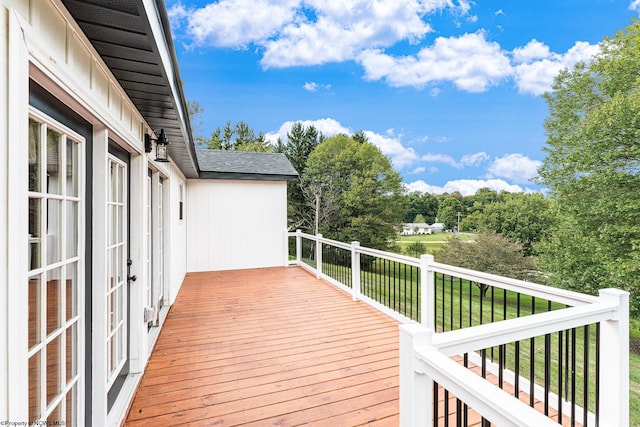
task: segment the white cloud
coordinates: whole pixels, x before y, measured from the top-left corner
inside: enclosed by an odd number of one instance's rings
[[[409,172],[409,174],[415,175],[416,174],[420,174],[426,171],[426,168],[421,166],[420,166]]]
[[[176,16],[187,20],[187,33],[195,45],[206,45],[220,47],[244,48],[251,43],[260,43],[279,33],[284,26],[295,20],[297,13],[297,9],[300,5],[300,0],[255,0],[251,2],[240,0],[222,0],[215,3],[211,3],[201,8],[194,8],[186,10],[180,5],[173,6],[184,9]]]
[[[291,129],[295,123],[300,122],[304,127],[313,126],[326,137],[333,136],[339,134],[344,134],[351,135],[351,130],[343,126],[337,121],[335,119],[327,118],[323,118],[325,119],[311,120],[287,121],[283,123],[277,131],[266,133],[265,136],[266,140],[273,144],[280,138],[283,142],[287,140],[287,134]]]
[[[630,4],[628,8],[628,9],[636,12],[640,12],[640,0],[633,0]]]
[[[313,82],[305,82],[303,86],[304,89],[310,92],[315,92],[318,90],[319,86],[317,83]]]
[[[588,62],[591,58],[599,52],[599,47],[585,42],[577,42],[564,54],[552,53],[548,46],[534,39],[522,48],[517,48],[513,50],[514,70],[514,78],[520,93],[526,93],[538,95],[550,90],[555,77],[561,70],[573,67],[577,62],[582,61]]]
[[[169,13],[175,28],[185,27],[185,34],[194,46],[205,46],[245,48],[251,43],[263,51],[261,63],[265,68],[323,64],[329,62],[352,60],[363,50],[389,47],[402,40],[417,44],[432,28],[425,17],[433,13],[448,10],[456,16],[466,15],[470,9],[470,3],[465,0],[454,1],[450,0],[346,0],[339,2],[328,2],[324,0],[257,0],[250,2],[239,0],[218,0],[199,8],[195,7],[187,9],[179,3],[170,8]]]
[[[328,90],[332,87],[331,84],[321,84],[314,82],[305,82],[303,86],[304,89],[310,92],[316,92],[319,90],[324,89]]]
[[[478,180],[470,179],[463,179],[459,180],[448,181],[444,186],[438,186],[429,184],[422,180],[415,181],[404,185],[410,191],[428,192],[434,194],[451,193],[457,191],[464,196],[474,195],[480,188],[489,188],[496,191],[521,192],[534,192],[530,189],[524,189],[518,185],[511,184],[501,179]]]
[[[395,136],[387,132],[387,135],[382,135],[369,131],[365,131],[365,134],[371,143],[378,147],[382,153],[390,158],[394,166],[395,167],[401,169],[414,163],[418,159],[418,155],[413,148],[403,146],[400,140],[402,136]]]
[[[460,164],[450,155],[433,153],[426,153],[428,154],[421,155],[419,159],[424,162],[435,163],[444,163],[456,168],[461,168]]]
[[[536,177],[538,168],[543,164],[540,161],[531,159],[521,154],[515,153],[513,154],[509,154],[495,160],[488,168],[488,178],[499,177],[508,179],[513,182],[523,184],[530,183],[532,179]]]
[[[457,37],[440,37],[436,39],[432,46],[421,49],[416,55],[396,57],[385,54],[381,49],[372,49],[364,51],[356,60],[365,68],[365,78],[372,81],[384,79],[390,86],[410,86],[421,88],[428,84],[444,82],[450,82],[460,89],[470,92],[482,92],[495,85],[511,75],[512,71],[509,59],[506,54],[497,43],[487,41],[482,31]]]
[[[461,158],[460,163],[465,166],[477,166],[490,159],[490,156],[485,152],[477,152],[479,153],[469,154],[465,155]]]

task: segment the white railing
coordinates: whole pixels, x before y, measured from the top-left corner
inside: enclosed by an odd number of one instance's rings
[[[491,372],[505,376],[508,381],[517,380],[538,399],[565,414],[571,413],[572,421],[585,425],[620,426],[628,424],[629,369],[628,354],[628,293],[614,289],[601,290],[598,297],[470,270],[434,262],[433,256],[424,255],[419,259],[362,247],[356,242],[347,244],[297,231],[286,236],[296,238],[296,258],[289,263],[301,266],[350,293],[354,300],[362,300],[406,324],[400,326],[400,418],[402,426],[419,426],[433,425],[433,382],[451,393],[487,420],[497,425],[558,425],[554,421],[451,359],[453,355],[466,355],[477,364],[481,363]],[[544,389],[531,378],[522,377],[520,372],[510,371],[478,351],[538,337],[548,337],[552,334],[598,323],[596,382],[596,414],[575,406],[575,392],[570,403],[550,392],[547,384]],[[542,313],[532,313],[508,320],[506,311],[502,320],[443,332],[445,325],[438,325],[435,318],[438,300],[436,279],[437,275],[469,283],[469,293],[474,297],[471,283],[481,284],[508,292],[526,296],[566,307]],[[361,254],[419,269],[415,298],[419,301],[420,310],[397,313],[383,301],[363,295],[362,288],[368,286],[360,264]],[[322,261],[322,252],[327,245],[350,253],[349,280],[340,281],[323,272],[332,266]],[[303,240],[308,240],[313,250],[313,261],[305,260],[303,253]],[[554,400],[561,401],[560,407],[554,407]],[[463,298],[461,283],[459,299]],[[576,344],[575,338],[571,344],[572,350]],[[590,344],[585,337],[585,347]],[[569,342],[564,351],[569,352]],[[486,297],[479,295],[480,302]]]

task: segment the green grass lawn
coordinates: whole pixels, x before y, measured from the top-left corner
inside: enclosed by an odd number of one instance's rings
[[[629,380],[630,386],[629,406],[630,414],[630,425],[634,427],[640,427],[640,356],[632,353],[630,355],[630,376]]]
[[[395,241],[397,248],[395,252],[400,254],[407,255],[406,249],[408,245],[415,242],[419,242],[425,244],[425,253],[434,255],[438,251],[442,244],[446,243],[450,238],[457,237],[470,240],[475,238],[475,234],[465,233],[437,233],[432,235],[426,234],[422,235],[400,236]]]

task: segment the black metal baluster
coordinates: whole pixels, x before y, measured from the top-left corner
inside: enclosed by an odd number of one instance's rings
[[[544,386],[544,414],[548,416],[549,414],[549,400],[550,384],[551,380],[550,375],[551,353],[551,335],[546,333],[544,344]]]
[[[600,401],[599,397],[600,397],[600,359],[600,323],[596,324],[595,361],[596,370],[595,387],[595,423],[596,427],[600,426],[599,425]]]
[[[589,333],[590,325],[584,325],[584,344],[583,377],[583,426],[587,426],[588,424],[589,390],[589,351],[590,353]]]
[[[514,396],[519,399],[520,387],[520,341],[515,341],[515,358],[514,369],[515,373]],[[519,318],[521,314],[521,294],[517,292],[517,299],[516,316]]]
[[[572,340],[571,349],[571,427],[575,427],[576,423],[576,328],[571,328],[571,342]]]
[[[444,427],[448,427],[449,425],[449,391],[446,389],[444,389],[444,406],[443,410],[444,422]]]
[[[558,423],[561,424],[563,415],[562,403],[562,399],[563,393],[562,394],[563,376],[563,367],[564,369],[563,361],[563,331],[559,331],[558,334],[558,400],[557,404],[558,416]]]
[[[530,339],[530,351],[529,360],[530,364],[529,381],[530,381],[529,394],[530,406],[534,408],[535,400],[535,345],[535,336]],[[531,315],[535,314],[535,297],[531,296]]]

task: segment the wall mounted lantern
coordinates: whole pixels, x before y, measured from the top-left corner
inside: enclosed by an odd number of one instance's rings
[[[164,129],[160,129],[160,133],[157,139],[152,138],[150,134],[145,134],[145,152],[149,154],[152,150],[152,141],[156,141],[156,156],[155,161],[160,162],[169,162],[168,157],[168,147],[169,143],[164,132]],[[155,134],[156,131],[152,132]]]

